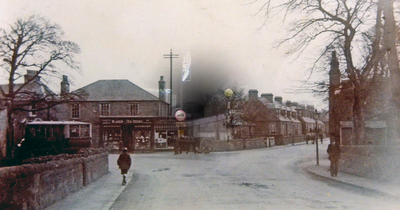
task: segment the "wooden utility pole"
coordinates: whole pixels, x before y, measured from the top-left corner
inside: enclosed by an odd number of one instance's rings
[[[170,108],[169,112],[170,111],[169,115],[172,116],[172,59],[174,58],[178,58],[179,56],[179,54],[174,54],[172,53],[172,49],[171,49],[169,54],[164,54],[164,58],[169,58],[170,60]]]

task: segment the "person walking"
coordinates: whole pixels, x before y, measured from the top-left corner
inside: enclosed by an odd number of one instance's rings
[[[123,151],[119,156],[117,163],[121,171],[122,176],[123,174],[123,178],[122,185],[125,186],[126,184],[126,175],[129,169],[130,169],[131,163],[131,158],[127,151],[127,148],[125,147],[124,146]]]
[[[332,177],[337,176],[338,172],[339,159],[340,157],[341,150],[339,145],[334,142],[336,141],[331,141],[329,145],[328,146],[327,152],[329,155],[329,159],[331,163],[330,165],[330,169],[331,175]]]
[[[319,136],[321,144],[323,144],[323,133],[321,132],[319,132]]]

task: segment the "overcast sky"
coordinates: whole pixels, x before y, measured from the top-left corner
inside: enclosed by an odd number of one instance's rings
[[[195,88],[206,89],[210,87],[210,83],[216,86],[228,87],[235,83],[246,89],[257,89],[260,93],[272,93],[276,96],[282,96],[284,101],[288,100],[315,105],[319,108],[327,108],[318,99],[306,94],[289,94],[284,91],[293,87],[296,80],[304,79],[306,68],[304,62],[291,60],[283,57],[285,49],[277,49],[273,48],[274,43],[284,36],[280,22],[260,28],[263,20],[261,16],[254,16],[257,10],[257,5],[247,5],[245,0],[170,0],[166,1],[148,0],[121,0],[117,1],[101,0],[0,0],[0,27],[14,22],[16,18],[37,14],[47,17],[51,22],[60,24],[65,33],[65,39],[76,42],[81,48],[82,52],[79,57],[82,69],[82,75],[76,75],[72,78],[74,82],[72,89],[77,89],[101,79],[127,79],[157,96],[158,81],[163,75],[169,88],[170,67],[169,60],[162,56],[169,53],[171,48],[174,54],[179,54],[179,58],[173,60],[173,72],[177,75],[181,73],[183,58],[190,51],[192,63],[192,80],[199,82],[199,77],[204,85]],[[178,84],[178,79],[174,78],[174,83]]]

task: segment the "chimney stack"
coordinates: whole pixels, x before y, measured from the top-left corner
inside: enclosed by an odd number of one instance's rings
[[[63,78],[61,82],[61,95],[66,94],[68,94],[70,90],[70,84],[68,80],[68,76],[64,75],[63,74]]]
[[[261,94],[261,97],[265,98],[271,103],[273,103],[273,94],[271,93],[265,93]]]
[[[35,77],[36,74],[38,74],[38,71],[31,70],[27,70],[27,74],[25,75],[24,76],[25,83],[26,83],[30,80]],[[38,81],[40,80],[40,76],[39,75],[37,76],[36,77],[34,80],[31,81]]]
[[[282,97],[280,96],[275,96],[275,101],[281,104],[282,105],[283,105],[282,102]]]
[[[249,97],[250,100],[252,98],[257,99],[258,97],[258,91],[255,89],[251,89],[248,91]]]
[[[160,76],[159,87],[159,99],[163,101],[166,101],[166,96],[165,87],[166,83],[163,79],[165,78],[162,76]]]

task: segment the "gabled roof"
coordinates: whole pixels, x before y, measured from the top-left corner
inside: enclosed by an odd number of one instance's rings
[[[47,96],[54,96],[55,98],[55,93],[44,84],[40,81],[32,81],[19,91],[19,94],[16,95],[16,99],[26,100],[29,94],[38,94],[42,97]],[[0,84],[0,86],[5,93],[8,93],[9,89],[8,88],[8,84]],[[14,84],[14,91],[15,91],[23,85],[23,83],[18,83]],[[3,97],[0,93],[0,98],[2,98]]]
[[[81,91],[85,91],[88,95],[87,101],[129,101],[133,100],[142,101],[146,101],[159,100],[159,98],[148,92],[139,87],[128,80],[124,79],[125,80],[99,80],[73,92]]]

